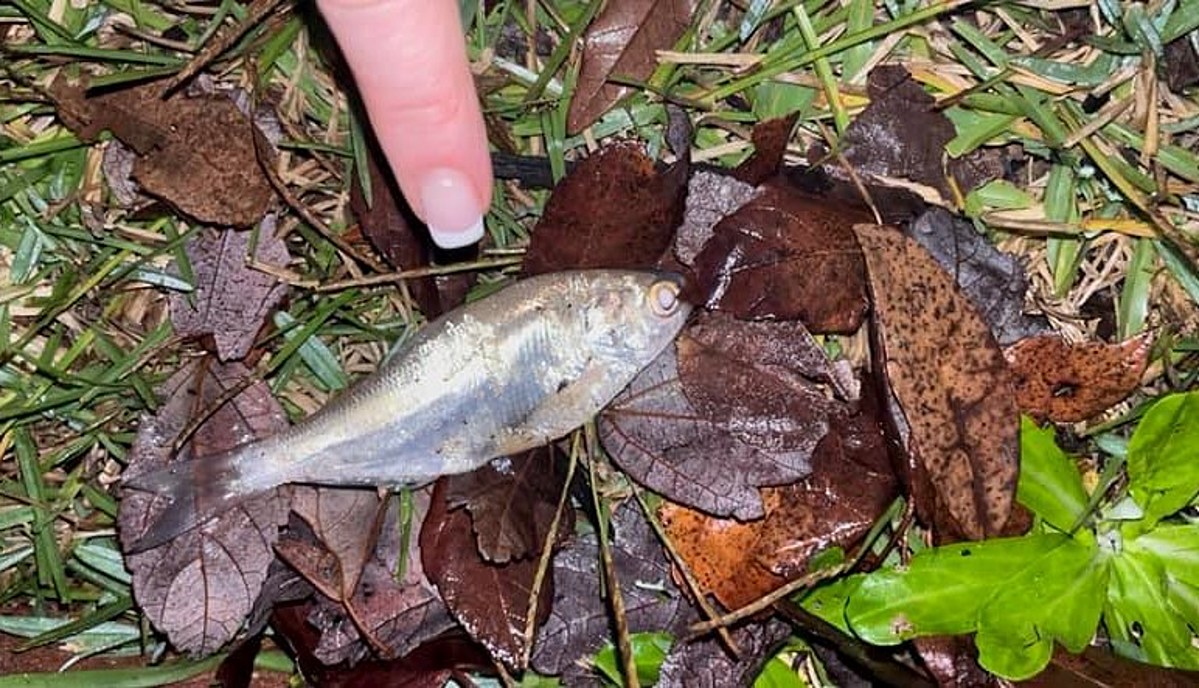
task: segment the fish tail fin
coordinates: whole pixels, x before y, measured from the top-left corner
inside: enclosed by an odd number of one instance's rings
[[[163,468],[124,479],[122,487],[167,498],[169,502],[144,532],[125,548],[128,553],[136,553],[157,547],[189,531],[240,503],[262,489],[248,487],[242,469],[243,464],[241,447],[228,452],[174,463]]]

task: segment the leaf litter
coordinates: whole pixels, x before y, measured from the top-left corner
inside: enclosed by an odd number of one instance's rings
[[[849,392],[850,387],[842,371],[833,370],[822,374],[807,376],[797,376],[792,374],[793,361],[781,359],[769,361],[769,356],[762,356],[763,361],[758,359],[759,351],[755,350],[752,341],[753,327],[760,324],[770,326],[796,324],[790,322],[791,314],[779,315],[781,311],[771,310],[765,315],[751,313],[750,317],[758,319],[764,318],[766,322],[740,322],[726,331],[723,340],[715,341],[710,337],[705,340],[703,328],[697,328],[690,338],[681,342],[681,348],[687,351],[675,354],[675,361],[678,395],[688,403],[697,414],[701,414],[711,423],[721,426],[723,431],[741,441],[758,442],[763,438],[745,430],[746,421],[755,413],[776,420],[781,418],[785,420],[794,409],[786,409],[787,402],[775,403],[772,399],[758,398],[744,405],[763,407],[755,410],[738,406],[735,399],[731,401],[719,394],[719,385],[726,380],[725,375],[709,375],[709,368],[728,368],[734,381],[730,388],[736,392],[751,389],[762,398],[768,396],[755,386],[758,379],[754,376],[761,373],[763,368],[767,369],[766,379],[773,381],[767,385],[781,381],[781,384],[793,384],[798,377],[803,377],[803,385],[811,385],[825,400],[832,399],[838,407],[840,415],[834,414],[828,426],[831,430],[824,434],[824,427],[819,422],[813,426],[815,434],[822,434],[812,457],[813,473],[798,483],[776,487],[753,488],[762,496],[774,491],[786,491],[794,489],[797,484],[811,483],[820,479],[822,474],[821,463],[824,453],[822,449],[825,445],[842,441],[842,428],[845,424],[855,422],[864,417],[862,412],[857,410],[853,403],[845,401],[855,396]],[[306,524],[295,521],[294,532],[289,532],[288,538],[299,533],[307,526],[314,532],[305,537],[284,541],[292,543],[303,543],[297,547],[293,544],[280,544],[279,549],[280,555],[289,547],[295,548],[289,561],[297,562],[297,567],[305,570],[309,578],[319,583],[322,590],[333,594],[321,603],[329,610],[337,611],[338,606],[347,603],[347,596],[351,605],[357,604],[357,624],[361,624],[362,620],[377,612],[381,618],[386,615],[385,608],[393,611],[407,609],[407,603],[395,603],[374,608],[366,597],[355,603],[352,592],[361,588],[360,592],[385,588],[385,581],[394,579],[392,564],[388,562],[388,558],[374,548],[386,548],[388,541],[394,545],[394,540],[386,538],[372,544],[370,539],[375,531],[376,519],[379,503],[377,497],[365,492],[342,494],[352,502],[362,497],[361,505],[347,504],[345,509],[333,508],[320,510],[325,516],[313,516],[314,512],[308,507],[297,506],[307,514]],[[1033,340],[1024,343],[1030,351],[1038,352],[1036,356],[1013,359],[1013,366],[1017,366],[1016,375],[1026,374],[1030,378],[1044,377],[1044,384],[1039,379],[1035,385],[1041,385],[1032,397],[1039,397],[1043,407],[1053,406],[1054,401],[1068,400],[1071,413],[1079,412],[1074,407],[1086,407],[1088,413],[1099,412],[1104,404],[1111,404],[1126,392],[1119,391],[1129,389],[1134,385],[1131,381],[1134,376],[1139,378],[1140,370],[1133,374],[1129,370],[1143,368],[1148,345],[1141,347],[1135,356],[1130,351],[1137,348],[1127,341],[1123,344],[1109,345],[1099,350],[1098,345],[1084,345],[1078,349],[1080,353],[1092,353],[1098,358],[1109,356],[1122,359],[1124,365],[1118,380],[1110,383],[1101,380],[1097,368],[1094,373],[1085,370],[1081,375],[1086,378],[1082,383],[1077,383],[1069,376],[1061,373],[1070,371],[1050,371],[1048,361],[1054,353],[1060,352],[1059,343]],[[1023,290],[1016,288],[1015,278],[1020,277],[1024,267],[1019,265],[1011,266],[1006,271],[1001,271],[995,281],[988,283],[986,274],[976,279],[969,277],[969,268],[975,263],[982,264],[984,274],[987,268],[994,263],[1003,263],[1002,258],[996,259],[994,255],[985,253],[985,249],[990,248],[990,242],[975,232],[973,245],[966,235],[943,234],[939,227],[933,234],[952,248],[949,262],[942,261],[942,266],[956,279],[958,286],[964,290],[967,297],[973,300],[987,326],[1002,343],[1019,340],[1022,335],[1012,335],[1006,334],[1011,323],[1019,320],[1014,314],[1022,315]],[[492,559],[521,559],[531,554],[536,540],[544,538],[544,531],[538,526],[530,528],[530,533],[520,534],[515,519],[499,519],[500,524],[488,538],[480,529],[481,522],[489,530],[491,523],[491,514],[504,511],[504,502],[511,503],[514,495],[518,494],[517,488],[505,484],[502,480],[492,483],[495,477],[484,480],[482,486],[475,486],[461,494],[461,505],[467,505],[464,512],[471,515],[469,532],[473,535],[473,542],[476,549],[490,553]],[[874,111],[860,117],[861,129],[846,137],[845,142],[857,146],[845,155],[853,161],[861,162],[882,157],[871,151],[870,145],[878,145],[880,141],[887,140],[887,136],[877,137],[868,141],[865,137],[859,136],[872,127],[888,126],[885,121],[880,126],[880,121],[889,118],[893,120],[908,117],[921,126],[925,125],[940,135],[944,130],[944,122],[921,119],[916,116],[917,110],[910,107],[904,109],[903,98],[897,97],[896,92],[906,97],[911,96],[914,104],[928,110],[926,99],[915,97],[917,93],[924,95],[923,89],[917,86],[912,91],[915,82],[905,83],[902,79],[892,83],[872,82],[873,96],[877,106],[873,105]],[[676,247],[675,254],[684,265],[693,264],[695,259],[705,248],[711,238],[712,230],[738,208],[748,201],[750,196],[763,193],[762,189],[747,185],[731,193],[732,200],[727,205],[709,204],[709,208],[715,208],[712,221],[699,221],[700,229],[688,247],[680,240],[681,236],[673,238]],[[932,156],[919,151],[908,150],[900,155],[908,162],[914,160],[920,163],[918,167],[906,169],[901,166],[892,166],[879,173],[885,176],[900,176],[940,188],[943,196],[952,191],[952,187],[945,188],[946,169],[942,161],[938,161],[938,167],[932,164]],[[780,133],[776,132],[777,137],[781,137],[782,143],[778,144],[778,138],[772,143],[763,138],[759,140],[759,132],[755,131],[754,142],[757,149],[771,155],[755,156],[742,169],[745,178],[756,184],[771,176],[777,170],[778,164],[773,156],[776,152],[780,160],[782,147],[786,144],[787,132]],[[679,644],[672,653],[663,669],[663,681],[675,676],[672,672],[680,666],[696,666],[707,665],[708,660],[713,660],[721,650],[717,647],[710,648],[717,654],[702,649],[700,656],[690,657],[683,648],[701,648],[712,641],[703,640],[686,646]],[[381,634],[373,630],[378,628],[378,624],[368,623],[362,626],[368,630],[367,635],[376,635],[367,643],[362,643],[363,638],[350,639],[338,647],[356,647],[352,652],[342,655],[336,661],[355,659],[361,661],[360,666],[366,667],[372,663],[367,658],[370,654],[366,649],[369,644],[384,655],[389,655],[387,642],[380,640]],[[892,412],[903,414],[907,433],[908,440],[912,441],[913,433],[920,436],[920,427],[906,423],[906,419],[911,417],[911,410],[915,404],[908,394],[896,391],[892,401]],[[240,336],[238,346],[246,346],[246,352],[239,353],[235,350],[224,349],[223,355],[229,360],[244,357],[248,352],[254,337],[262,322],[262,315],[255,314],[243,325],[250,334]],[[614,67],[599,81],[601,85],[597,90],[606,89],[614,84],[606,82],[610,76],[615,81],[629,79],[645,79],[649,72],[642,66],[626,71],[626,65],[622,64],[618,67]],[[368,220],[369,211],[359,208],[357,216],[363,231],[369,235],[368,224],[376,228],[386,228],[390,211],[386,211]],[[946,508],[952,513],[956,502],[964,503],[969,501],[962,492],[951,490],[944,490],[942,494],[935,494],[936,499],[942,500],[935,508]],[[627,251],[630,256],[646,266],[654,263],[661,252],[637,249]],[[883,338],[888,338],[893,343],[897,337],[906,347],[911,332],[904,332],[902,325],[897,336],[893,317],[890,322],[891,328],[883,334]],[[802,566],[803,554],[808,552],[801,546],[794,546],[796,554],[793,560],[774,565],[776,569]],[[668,245],[672,237],[673,227],[653,230],[653,246],[662,245],[662,237],[666,236]],[[980,295],[984,297],[988,295],[1001,294],[1002,307],[998,307],[994,310],[1001,313],[998,317],[986,303],[979,300]],[[734,523],[738,526],[763,526],[777,516],[778,511],[768,508],[764,510],[767,518],[750,523]],[[462,526],[463,520],[458,518],[459,522],[454,532],[454,541],[459,543],[470,542],[472,538],[465,536],[468,530]],[[1178,69],[1176,63],[1166,62],[1166,76],[1171,80],[1188,77]],[[742,629],[736,632],[738,643],[753,647],[750,659],[759,656],[759,651],[754,643],[746,640]],[[422,299],[422,305],[427,309],[426,314],[431,315],[439,310],[443,310],[449,306]],[[533,508],[534,512],[544,514],[546,507],[553,500],[539,498]],[[731,675],[732,669],[726,665],[712,664],[721,667],[708,675],[718,677]],[[959,183],[966,181],[962,191],[969,187],[970,177],[955,173],[952,161],[949,168],[949,173],[954,175]],[[391,645],[391,653],[405,652],[417,643],[407,644],[401,642]],[[539,236],[550,236],[553,232],[549,229],[552,225],[548,224],[534,232],[534,244]],[[410,259],[391,260],[393,267],[407,268],[414,264]],[[1062,394],[1063,389],[1074,391],[1075,385],[1080,392],[1079,396],[1087,398],[1085,404],[1074,398],[1072,394]],[[438,645],[438,641],[432,641],[413,650],[412,655],[417,656],[424,650]],[[693,685],[704,679],[698,674],[687,676],[684,684]],[[1027,400],[1030,396],[1019,396],[1018,401],[1023,409],[1029,409],[1032,403]],[[618,11],[628,11],[624,8],[637,4],[612,2],[608,8],[619,6]],[[661,217],[672,217],[676,216],[675,205],[666,205],[670,209],[662,213]],[[382,253],[387,254],[386,243],[370,237]],[[1026,327],[1033,328],[1025,331],[1030,333],[1037,327],[1026,322],[1017,322],[1016,328]],[[138,132],[126,133],[134,144],[145,143],[137,138]],[[931,369],[925,360],[917,370],[922,374],[928,373]],[[144,148],[137,151],[138,158],[133,163],[144,164],[143,158],[145,157]],[[349,626],[342,626],[357,633],[358,627],[353,619],[348,619]],[[569,263],[576,258],[567,256],[558,267],[570,267]],[[572,235],[567,231],[563,231],[560,242],[567,242]],[[880,310],[896,310],[893,302],[884,305]],[[872,278],[875,292],[880,291],[879,279]],[[978,330],[973,323],[964,328],[975,334]],[[1014,356],[1019,352],[1019,348],[1012,348],[1008,350],[1009,356]],[[784,544],[767,547],[772,551],[789,546]],[[928,342],[923,340],[916,342],[916,348],[925,347]],[[876,390],[869,382],[865,388],[867,394]],[[410,549],[407,555],[419,558],[419,552]],[[1175,49],[1180,45],[1184,45],[1186,41],[1176,41],[1170,48]],[[351,572],[351,578],[347,581],[340,571]],[[746,680],[752,679],[753,672],[741,674]],[[936,417],[941,421],[945,421],[949,416],[943,413]],[[1046,400],[1045,386],[1050,388],[1050,400]],[[436,675],[445,681],[445,676],[439,668]],[[671,47],[668,43],[660,41],[659,48]],[[887,320],[887,316],[875,314],[881,322]],[[751,288],[742,296],[752,299]],[[655,63],[652,58],[647,63],[651,71]],[[601,253],[601,249],[589,249],[587,253]],[[544,524],[544,515],[537,517],[539,524]],[[652,181],[655,177],[646,174],[643,179]],[[792,414],[788,419],[793,421],[801,416]],[[721,179],[714,180],[718,186],[724,185]],[[427,255],[413,260],[427,261]],[[213,329],[223,331],[220,322]],[[379,595],[372,593],[368,597],[380,599]],[[695,187],[693,183],[691,196],[696,196]],[[680,260],[683,255],[691,256],[689,260]],[[451,304],[457,300],[452,296],[447,301]],[[240,226],[250,226],[258,220],[255,220]],[[504,495],[496,498],[490,497],[492,493]],[[750,349],[749,353],[738,349],[738,345],[742,345],[741,349]],[[717,248],[712,248],[710,252],[714,254],[719,252]],[[671,202],[677,204],[679,198],[675,196]],[[751,308],[741,313],[743,316],[751,312]],[[326,659],[334,660],[332,654],[326,655]],[[612,206],[621,206],[619,202],[613,201]],[[920,231],[912,233],[920,239]],[[385,532],[393,526],[384,525]],[[236,224],[221,221],[216,224]],[[798,348],[805,351],[806,343]],[[575,102],[580,102],[586,99],[579,97]],[[929,245],[935,255],[937,252],[933,246]],[[689,207],[692,199],[688,196],[687,201]],[[851,327],[847,326],[841,331],[848,331]],[[309,558],[300,560],[300,554]],[[988,357],[993,358],[992,353],[988,350]],[[1020,365],[1027,366],[1024,370],[1019,369]],[[763,637],[776,637],[768,633]],[[763,127],[762,136],[768,132]],[[164,198],[170,194],[159,193]],[[464,510],[458,509],[458,515],[462,514]],[[700,175],[692,175],[693,181]],[[1068,350],[1063,356],[1071,356]],[[975,252],[976,247],[984,252]],[[966,170],[967,175],[975,171]],[[251,303],[254,299],[248,299],[246,303]],[[331,499],[337,495],[326,495]],[[872,121],[871,116],[880,118]],[[600,209],[604,209],[603,203],[599,205]],[[116,135],[120,137],[121,133],[117,130]],[[343,615],[342,622],[348,621]],[[809,399],[800,394],[801,399]],[[869,470],[862,475],[870,475]],[[375,500],[374,504],[369,503],[371,499]],[[818,324],[812,326],[821,329]],[[435,593],[431,599],[437,599]],[[311,618],[315,618],[321,614],[316,614]],[[747,398],[754,396],[747,393]],[[919,402],[921,395],[916,395]],[[919,464],[912,464],[918,469]],[[327,632],[331,627],[324,627]],[[708,381],[705,376],[713,378]],[[770,498],[764,500],[769,504]],[[193,209],[187,212],[198,212]],[[153,126],[146,129],[152,131]],[[765,162],[757,162],[758,158]],[[717,190],[717,194],[725,192]],[[300,565],[300,561],[308,562]],[[485,541],[492,544],[484,545]],[[144,175],[150,178],[154,175]],[[235,324],[230,320],[230,326]],[[920,443],[916,442],[917,449]],[[1085,348],[1091,346],[1097,348]]]

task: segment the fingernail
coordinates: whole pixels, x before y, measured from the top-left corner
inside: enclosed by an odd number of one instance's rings
[[[456,169],[440,168],[429,172],[422,181],[420,189],[424,218],[433,241],[439,246],[445,248],[457,248],[473,244],[482,238],[484,231],[483,219],[479,209],[476,195],[468,178]]]

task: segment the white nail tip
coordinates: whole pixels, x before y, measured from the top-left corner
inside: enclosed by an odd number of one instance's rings
[[[475,244],[483,238],[485,228],[483,219],[481,216],[474,224],[464,230],[456,231],[444,231],[429,224],[428,228],[430,235],[435,244],[442,248],[449,249],[459,248]]]

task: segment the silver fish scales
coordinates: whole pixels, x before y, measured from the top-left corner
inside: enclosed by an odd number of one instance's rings
[[[495,294],[462,307],[425,326],[378,369],[316,413],[280,434],[242,445],[229,452],[173,464],[163,469],[124,477],[125,487],[160,494],[172,502],[133,544],[129,551],[140,551],[160,545],[255,494],[289,483],[358,486],[417,485],[445,475],[470,471],[499,456],[518,453],[561,437],[596,414],[675,338],[691,308],[680,300],[677,276],[643,271],[587,270],[543,275],[519,281]]]

